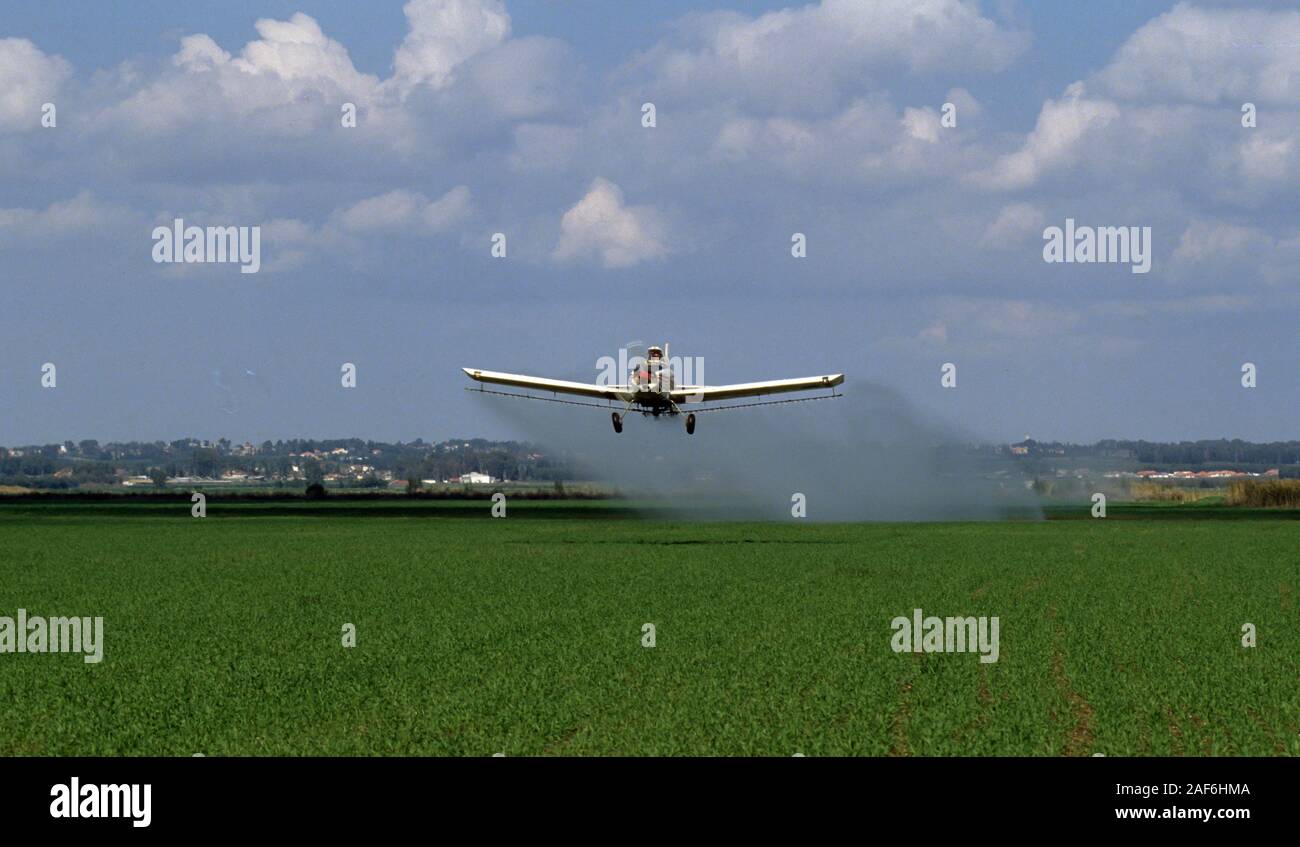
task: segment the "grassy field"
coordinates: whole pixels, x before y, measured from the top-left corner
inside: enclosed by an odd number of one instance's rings
[[[212,504],[206,519],[192,519],[183,504],[0,505],[0,615],[97,615],[105,618],[105,660],[92,666],[74,655],[0,654],[0,755],[634,754],[911,755],[1300,755],[1300,524],[1287,512],[1232,512],[1244,520],[1168,520],[1196,507],[1113,508],[1108,519],[972,524],[796,524],[686,523],[638,518],[617,503],[512,503],[507,519],[490,519],[487,502],[392,504],[365,513],[353,504]],[[919,607],[927,614],[1000,617],[1000,659],[983,665],[976,654],[892,653],[890,621]],[[1258,647],[1240,646],[1245,621],[1258,627]],[[356,624],[357,647],[340,646],[343,624]],[[656,647],[642,647],[642,624],[656,625]]]

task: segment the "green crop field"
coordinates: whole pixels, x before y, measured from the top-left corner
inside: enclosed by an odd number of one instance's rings
[[[0,653],[0,755],[471,755],[701,754],[824,755],[1300,755],[1300,522],[1258,512],[1243,520],[1168,520],[1169,506],[1101,519],[929,524],[692,523],[639,517],[616,504],[512,503],[507,519],[491,519],[486,502],[355,505],[226,504],[212,501],[203,520],[189,517],[189,504],[0,505],[0,614],[103,616],[104,661],[88,665],[76,654]],[[998,616],[999,658],[982,664],[977,653],[895,653],[890,622],[917,609],[938,616]],[[1257,627],[1258,646],[1242,647],[1242,624]],[[341,645],[346,623],[356,625],[356,647]],[[645,623],[655,626],[655,647],[642,646]]]

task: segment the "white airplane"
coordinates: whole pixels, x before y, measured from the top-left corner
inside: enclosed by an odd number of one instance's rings
[[[716,386],[698,385],[678,385],[666,354],[667,344],[662,347],[649,347],[646,358],[637,357],[628,383],[600,385],[467,368],[461,370],[476,382],[510,386],[603,399],[606,404],[588,403],[481,389],[466,389],[507,396],[598,407],[622,404],[623,410],[610,413],[615,433],[622,433],[624,416],[631,411],[653,416],[686,414],[686,432],[693,435],[696,423],[696,412],[710,411],[840,397],[833,389],[844,382],[844,374],[837,374]],[[824,389],[831,389],[830,394],[787,400],[717,406],[691,405],[779,393]]]

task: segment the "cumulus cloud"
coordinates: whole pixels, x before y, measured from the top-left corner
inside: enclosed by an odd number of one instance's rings
[[[720,125],[710,151],[712,159],[731,162],[754,162],[776,167],[788,175],[811,177],[823,183],[842,185],[846,177],[877,183],[945,171],[960,172],[968,163],[955,130],[941,128],[937,109],[907,106],[901,114],[885,99],[878,96],[856,99],[839,112],[825,118],[805,118],[778,116],[760,118],[740,116],[729,117]],[[940,144],[949,146],[942,155],[936,155]]]
[[[643,90],[675,99],[741,98],[750,106],[790,112],[826,111],[845,91],[860,90],[864,74],[890,68],[920,73],[939,71],[994,71],[1006,66],[1028,43],[1026,34],[1005,30],[981,14],[976,3],[965,0],[881,0],[870,4],[855,0],[823,0],[818,3],[766,13],[754,18],[732,11],[692,16],[681,25],[678,40],[657,45],[637,60],[633,68],[650,75]]]
[[[664,230],[658,214],[649,206],[624,206],[622,191],[617,185],[603,178],[596,178],[586,195],[562,216],[560,240],[553,252],[553,259],[562,260],[598,257],[606,268],[623,268],[665,255]]]
[[[361,232],[400,228],[411,225],[418,219],[420,209],[427,205],[427,199],[417,193],[400,189],[362,200],[338,213],[336,217],[341,227],[353,232]]]
[[[467,187],[462,185],[450,190],[440,198],[425,205],[420,212],[423,225],[436,232],[443,232],[466,220],[473,212],[471,193]]]
[[[1262,185],[1286,187],[1295,172],[1297,159],[1297,145],[1294,137],[1258,130],[1238,146],[1236,151],[1237,165],[1242,177],[1254,187]]]
[[[1079,157],[1080,151],[1095,131],[1106,126],[1121,114],[1116,104],[1106,100],[1088,98],[1083,82],[1074,82],[1066,90],[1062,99],[1045,101],[1033,130],[1020,150],[1000,157],[990,169],[975,175],[972,181],[979,186],[999,190],[1015,190],[1029,187],[1050,170],[1075,163]]]
[[[363,199],[334,210],[318,225],[296,218],[275,218],[262,225],[263,244],[267,254],[262,271],[268,274],[295,270],[309,263],[315,257],[344,254],[356,262],[367,254],[367,239],[382,236],[383,243],[390,243],[393,237],[426,237],[448,233],[467,221],[474,213],[471,191],[464,185],[453,188],[434,201],[421,192],[399,189]]]
[[[404,96],[417,86],[423,84],[435,89],[445,88],[452,83],[454,70],[467,60],[503,43],[510,33],[511,20],[501,0],[412,0],[402,7],[409,24],[409,32],[393,58],[395,74],[392,82]]]
[[[532,119],[566,105],[574,99],[566,77],[573,74],[568,47],[554,38],[528,37],[510,40],[474,59],[467,67],[464,84],[481,108],[488,107],[495,114],[510,119]]]
[[[120,215],[120,211],[96,200],[89,191],[83,191],[71,198],[53,202],[45,208],[0,208],[0,235],[11,235],[34,238],[56,237],[89,229],[114,220]]]
[[[1123,99],[1208,103],[1256,101],[1293,106],[1300,97],[1300,11],[1209,8],[1180,4],[1172,10],[1153,19],[1130,36],[1098,78],[1110,93]]]
[[[285,21],[260,19],[254,25],[261,38],[246,45],[238,58],[230,61],[234,69],[250,75],[275,74],[279,79],[300,84],[303,89],[308,87],[328,91],[332,85],[343,91],[358,93],[373,88],[375,77],[357,72],[343,44],[326,36],[313,18],[300,12]]]
[[[185,35],[169,63],[156,70],[129,62],[97,79],[97,104],[88,109],[88,128],[107,144],[120,145],[117,167],[148,169],[163,159],[181,156],[177,147],[147,146],[208,129],[223,130],[219,144],[214,134],[192,136],[191,155],[207,155],[243,169],[235,178],[247,178],[269,159],[278,163],[288,138],[297,146],[289,167],[306,169],[316,161],[342,168],[390,154],[404,161],[444,159],[480,145],[492,134],[507,135],[516,121],[553,119],[577,100],[573,95],[579,74],[567,44],[546,37],[509,38],[510,22],[502,0],[412,0],[404,7],[410,29],[395,50],[392,75],[386,78],[358,71],[343,43],[329,36],[315,19],[299,11],[285,20],[265,18],[255,22],[258,37],[236,50],[203,33]],[[357,124],[340,133],[342,104],[355,104]],[[239,144],[230,144],[229,128],[238,128]]]
[[[349,232],[358,233],[409,228],[422,228],[437,232],[445,231],[470,216],[471,194],[467,187],[458,185],[434,202],[421,193],[400,189],[362,200],[333,214],[332,220],[341,228]]]
[[[994,221],[990,223],[981,236],[980,245],[997,249],[1010,249],[1021,245],[1032,237],[1041,234],[1045,217],[1043,210],[1031,203],[1015,203],[1003,207]]]
[[[238,56],[233,56],[206,34],[186,35],[171,60],[176,72],[155,78],[118,103],[111,104],[97,116],[97,124],[114,131],[131,130],[132,134],[164,134],[202,123],[241,123],[272,134],[307,135],[327,116],[336,121],[340,102],[371,103],[377,96],[379,78],[357,71],[342,43],[328,37],[312,17],[296,12],[288,21],[260,19],[254,24],[260,38],[247,43]]]
[[[47,55],[28,39],[6,38],[0,40],[0,133],[39,128],[42,103],[54,101],[61,86],[71,75],[72,69],[68,62],[56,55]]]
[[[1266,248],[1272,245],[1272,239],[1257,229],[1228,223],[1199,220],[1193,220],[1184,231],[1172,255],[1176,261],[1194,263],[1232,258],[1251,248]]]
[[[935,143],[939,140],[940,118],[936,110],[927,108],[923,109],[909,107],[904,110],[902,122],[908,136],[914,139],[931,143]]]
[[[172,56],[172,62],[175,66],[195,72],[207,72],[228,64],[232,56],[223,49],[207,34],[194,34],[181,38],[179,51]]]

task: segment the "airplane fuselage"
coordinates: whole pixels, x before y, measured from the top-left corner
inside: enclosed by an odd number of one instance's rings
[[[670,364],[657,354],[657,348],[652,348],[650,358],[639,364],[630,376],[630,385],[636,390],[631,403],[644,413],[657,416],[661,414],[676,414],[678,410],[672,400],[671,392],[677,386]]]

